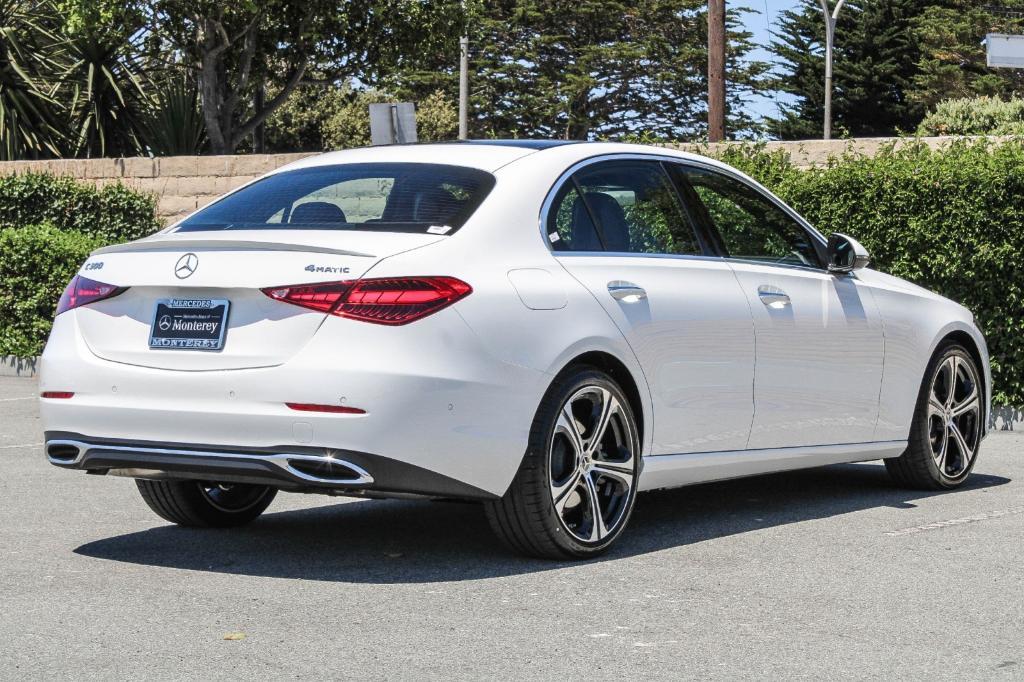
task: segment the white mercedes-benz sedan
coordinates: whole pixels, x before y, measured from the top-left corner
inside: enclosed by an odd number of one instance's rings
[[[869,255],[853,238],[836,233],[827,239],[758,183],[719,162],[673,150],[624,144],[523,141],[481,141],[363,148],[305,158],[246,185],[150,238],[93,252],[64,292],[42,360],[41,404],[46,456],[57,467],[135,478],[144,501],[165,520],[187,526],[236,526],[256,519],[280,491],[375,497],[418,496],[482,501],[495,532],[511,547],[532,556],[590,557],[608,548],[625,529],[639,491],[822,465],[882,459],[898,484],[937,490],[959,486],[972,471],[987,424],[991,382],[986,344],[968,309],[922,288],[866,267]]]

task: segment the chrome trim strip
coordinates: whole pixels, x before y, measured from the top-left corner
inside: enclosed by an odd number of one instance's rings
[[[245,459],[272,463],[297,478],[311,482],[349,486],[359,486],[372,484],[375,479],[366,471],[353,463],[328,455],[314,455],[294,453],[276,453],[265,455],[241,453],[115,445],[93,444],[72,440],[50,440],[44,446],[44,451],[50,463],[60,466],[79,464],[91,450],[148,454],[193,456],[219,458]],[[305,461],[323,464],[335,464],[350,469],[357,474],[357,478],[351,479],[325,478],[310,475],[293,468],[290,461]],[[74,460],[53,459],[47,453],[52,445],[70,445],[78,448],[79,452]]]
[[[658,161],[694,166],[704,170],[721,173],[747,186],[763,196],[790,217],[809,233],[821,246],[827,248],[827,239],[803,217],[760,184],[729,167],[697,158],[688,158],[656,153],[612,153],[589,157],[575,163],[562,173],[549,190],[541,207],[538,225],[542,240],[549,252],[557,258],[577,253],[581,255],[652,258],[700,258],[717,260],[723,262],[736,262],[822,272],[827,272],[824,268],[765,262],[700,254],[656,254],[609,252],[602,251],[588,252],[554,251],[546,227],[549,212],[555,197],[562,187],[578,170],[595,163],[617,160],[635,160]]]
[[[114,253],[178,251],[194,249],[200,249],[208,251],[241,250],[264,251],[287,251],[317,253],[365,258],[376,257],[372,254],[312,245],[245,240],[213,239],[149,239],[99,248],[90,254],[94,256]]]

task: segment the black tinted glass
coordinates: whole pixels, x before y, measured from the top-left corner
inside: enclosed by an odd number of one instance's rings
[[[727,252],[726,256],[739,259],[800,266],[821,267],[821,262],[811,237],[807,231],[775,203],[751,187],[720,173],[689,167],[681,167],[680,171],[686,179],[708,217],[718,231]]]
[[[266,177],[230,195],[195,214],[180,225],[178,231],[202,231],[236,229],[305,229],[451,233],[460,228],[489,193],[495,182],[490,174],[476,169],[436,164],[382,163],[323,166],[284,172]]]

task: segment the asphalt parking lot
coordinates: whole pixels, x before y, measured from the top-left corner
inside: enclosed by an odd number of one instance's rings
[[[985,442],[976,472],[963,490],[941,495],[893,488],[879,463],[841,466],[642,495],[626,537],[602,560],[581,564],[532,561],[509,554],[493,538],[479,507],[467,504],[397,501],[347,501],[317,496],[280,495],[266,515],[249,528],[231,531],[181,529],[164,524],[143,505],[132,481],[60,471],[44,462],[33,380],[0,377],[0,677],[7,679],[519,678],[556,679],[663,677],[682,678],[789,678],[1020,679],[1024,672],[1024,436],[998,432]]]

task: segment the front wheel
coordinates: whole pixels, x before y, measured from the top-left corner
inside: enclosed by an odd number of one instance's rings
[[[558,559],[591,557],[605,551],[624,530],[634,506],[640,463],[640,446],[636,419],[622,390],[607,374],[591,368],[570,368],[557,378],[542,401],[531,429],[527,451],[517,476],[502,499],[487,504],[487,515],[493,529],[504,542],[517,551],[528,555]]]
[[[939,350],[930,362],[919,394],[907,449],[900,457],[883,460],[890,474],[899,484],[915,488],[936,490],[949,489],[959,486],[968,476],[976,463],[982,434],[982,408],[983,391],[980,371],[971,355],[961,345],[951,344]]]
[[[264,512],[276,496],[277,489],[269,486],[246,484],[221,484],[204,481],[170,481],[137,479],[136,483],[143,500],[160,517],[177,525],[197,527],[232,527],[246,524],[254,520]]]

